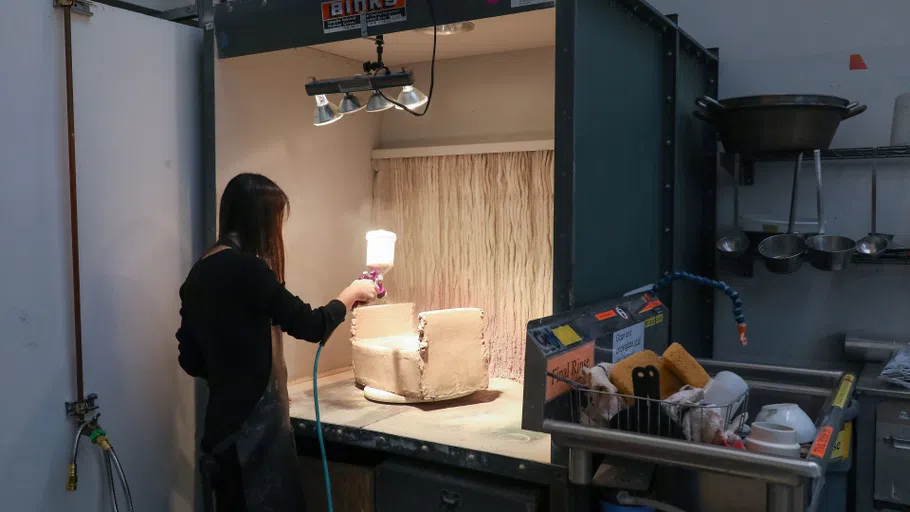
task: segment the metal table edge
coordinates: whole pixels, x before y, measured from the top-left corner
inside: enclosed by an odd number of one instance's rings
[[[373,431],[360,427],[323,423],[323,436],[325,441],[397,455],[405,456],[474,471],[478,471],[544,485],[550,485],[566,481],[567,469],[562,466],[522,459],[396,435]],[[299,437],[316,438],[316,424],[314,420],[291,418],[295,434]]]

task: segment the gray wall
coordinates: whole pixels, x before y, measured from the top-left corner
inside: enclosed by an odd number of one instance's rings
[[[869,104],[868,112],[842,124],[832,148],[889,144],[894,99],[898,94],[910,91],[910,69],[906,66],[910,48],[910,35],[905,24],[910,17],[910,4],[897,0],[883,0],[872,3],[846,0],[793,2],[782,0],[755,2],[654,0],[654,4],[664,13],[679,13],[681,25],[707,47],[720,46],[720,96],[801,92],[835,94]],[[743,297],[751,344],[743,350],[738,343],[728,301],[718,296],[715,325],[715,357],[736,360],[755,360],[784,364],[815,364],[843,360],[842,332],[850,329],[897,335],[910,331],[910,289],[907,285],[910,267],[861,266],[842,273],[827,273],[806,267],[796,275],[772,276],[757,264],[755,278],[747,279],[721,274]],[[868,160],[824,165],[826,215],[828,231],[858,239],[868,232],[870,219]],[[910,202],[905,200],[910,184],[910,160],[900,160],[879,164],[879,230],[896,234],[895,242],[910,246]],[[741,214],[757,214],[784,220],[787,216],[792,165],[771,164],[757,169],[755,186],[741,189]],[[798,218],[815,221],[815,191],[811,163],[807,163],[802,173]],[[719,177],[718,228],[730,226],[732,215],[732,179],[725,175]],[[864,71],[848,70],[849,55],[861,53],[869,69]]]
[[[198,30],[99,5],[93,18],[74,17],[74,61],[83,292],[86,391],[100,395],[102,423],[125,466],[139,511],[192,510],[195,407],[192,380],[178,372],[173,334],[178,325],[177,290],[201,244],[198,167]],[[79,461],[80,487],[74,494],[63,491],[74,424],[64,416],[63,402],[74,399],[68,197],[61,13],[48,1],[18,0],[6,3],[0,26],[0,178],[0,390],[4,434],[0,438],[0,492],[4,511],[110,510],[102,486],[102,466],[98,448],[84,443]]]

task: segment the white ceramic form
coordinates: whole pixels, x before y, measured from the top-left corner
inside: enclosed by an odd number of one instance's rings
[[[815,439],[817,432],[815,425],[811,418],[798,405],[791,403],[784,403],[780,404],[773,404],[764,406],[756,416],[755,421],[760,422],[768,422],[788,426],[797,431],[797,442],[801,444],[811,443]]]
[[[796,430],[788,426],[765,422],[754,422],[751,426],[751,435],[745,440],[745,445],[748,450],[764,454],[798,458],[800,455],[800,446],[797,442],[797,434]]]

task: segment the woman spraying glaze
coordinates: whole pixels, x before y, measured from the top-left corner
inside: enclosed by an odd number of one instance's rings
[[[370,280],[356,280],[325,306],[313,308],[291,293],[284,286],[285,256],[281,229],[290,209],[287,196],[272,180],[258,174],[241,174],[230,180],[221,198],[219,219],[220,236],[214,247],[194,265],[180,290],[182,323],[176,335],[179,346],[179,364],[188,374],[206,380],[210,391],[204,424],[202,470],[214,493],[216,511],[298,511],[303,505],[295,442],[290,422],[286,370],[280,332],[315,343],[325,342],[355,303],[375,300],[378,287]],[[211,495],[207,495],[207,509],[212,510]]]

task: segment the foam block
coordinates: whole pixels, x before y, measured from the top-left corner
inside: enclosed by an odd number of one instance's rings
[[[436,400],[462,395],[486,388],[488,384],[489,350],[483,336],[483,311],[476,308],[463,308],[424,312],[417,317],[418,328],[414,329],[413,303],[361,307],[354,310],[352,326],[352,359],[356,381],[360,384],[406,397],[421,400]]]
[[[685,384],[697,388],[704,388],[710,379],[710,377],[704,369],[679,343],[674,342],[664,351],[663,358],[664,362],[680,380]]]

